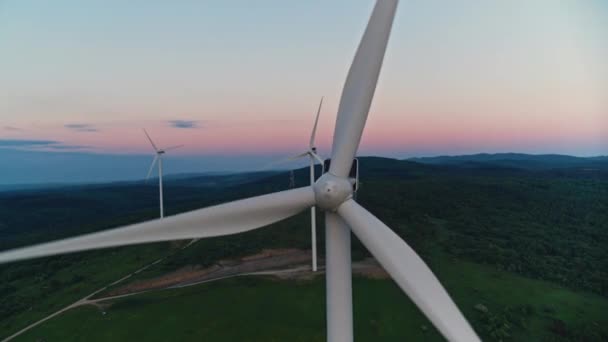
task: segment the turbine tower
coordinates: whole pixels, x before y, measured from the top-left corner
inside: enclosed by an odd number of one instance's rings
[[[163,149],[159,149],[155,144],[145,129],[143,129],[144,132],[155,152],[154,158],[150,166],[148,173],[146,177],[146,182],[151,175],[151,174],[156,163],[158,163],[159,192],[160,217],[161,219],[164,218],[163,190],[163,181],[162,156],[166,151],[178,148],[184,145],[179,145],[173,146]]]
[[[0,253],[0,264],[13,261],[87,250],[151,242],[211,237],[240,233],[259,228],[295,215],[315,205],[326,212],[326,281],[327,339],[331,342],[353,342],[350,236],[352,231],[414,303],[448,341],[475,342],[480,340],[441,284],[430,269],[411,247],[387,226],[353,199],[352,180],[348,177],[363,131],[377,83],[397,6],[397,0],[377,0],[347,76],[339,106],[334,134],[330,168],[313,185],[244,199],[183,213],[160,220],[154,220],[99,232],[7,251]]]
[[[295,188],[295,174],[294,170],[291,170],[289,174],[289,184],[288,188]]]

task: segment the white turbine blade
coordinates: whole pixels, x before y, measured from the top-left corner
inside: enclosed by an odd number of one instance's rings
[[[373,11],[354,58],[344,85],[339,107],[333,141],[330,173],[344,178],[348,175],[359,144],[373,97],[390,33],[397,5],[398,0],[378,0]]]
[[[318,109],[315,120],[309,143],[309,148],[312,150],[314,146],[315,148],[314,142],[316,134],[317,127],[321,109],[323,101],[323,97],[322,96],[319,104]]]
[[[354,233],[402,289],[437,328],[448,341],[459,341],[463,342],[480,341],[476,334],[430,269],[418,255],[396,234],[382,222],[353,200],[348,200],[339,207],[337,212],[351,228]]]
[[[151,144],[154,149],[154,150],[158,152],[158,149],[154,143],[145,129],[143,129],[144,132],[147,138]]]
[[[312,187],[304,187],[250,198],[227,203],[172,216],[159,220],[154,220],[76,237],[7,251],[0,253],[0,264],[20,260],[88,250],[152,242],[212,237],[240,233],[264,226],[287,218],[307,209],[315,203]]]
[[[312,158],[316,159],[321,165],[324,165],[324,160],[316,153],[311,151],[309,154]]]
[[[308,155],[310,153],[308,152],[305,152],[286,158],[278,162],[284,162],[296,160],[304,157]]]
[[[154,167],[160,155],[156,154],[151,164],[145,180],[147,181],[150,177]]]
[[[163,151],[167,151],[176,149],[180,148],[184,146],[185,145],[181,144],[179,145],[171,146],[163,149]]]
[[[275,161],[272,162],[264,166],[262,169],[268,169],[275,166],[293,161],[304,157],[310,154],[308,153],[310,152],[303,152],[303,153],[295,155]]]

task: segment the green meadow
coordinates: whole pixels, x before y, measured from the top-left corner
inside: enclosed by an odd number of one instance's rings
[[[160,256],[167,254],[168,250],[165,243],[150,245],[90,252],[76,256],[50,258],[13,265],[7,270],[1,273],[4,282],[0,286],[1,291],[0,302],[3,316],[0,322],[0,338],[6,337],[26,326],[41,319],[54,312],[74,302],[148,264]]]
[[[288,281],[257,277],[239,277],[180,289],[162,290],[112,301],[102,315],[102,309],[92,306],[84,306],[67,312],[27,332],[14,341],[105,341],[128,340],[163,341],[325,341],[325,290],[324,277],[320,276],[312,280]],[[608,335],[608,300],[597,295],[572,291],[554,284],[522,277],[471,262],[441,259],[432,263],[432,267],[483,340],[546,341],[600,341]],[[359,341],[443,341],[427,320],[392,281],[355,277],[353,281],[355,338]]]

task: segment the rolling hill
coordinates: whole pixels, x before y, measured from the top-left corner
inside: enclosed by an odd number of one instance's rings
[[[408,160],[431,165],[448,165],[466,167],[496,166],[538,170],[573,168],[601,169],[604,170],[608,169],[608,156],[586,157],[577,157],[565,155],[551,154],[536,155],[516,153],[503,153],[491,154],[483,153],[481,154],[454,156],[445,156],[414,158]]]

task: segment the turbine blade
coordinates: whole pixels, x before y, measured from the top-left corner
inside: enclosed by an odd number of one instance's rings
[[[159,157],[158,154],[156,154],[151,164],[145,180],[147,181],[150,177],[152,173],[154,167]]]
[[[284,162],[289,161],[291,161],[299,159],[304,157],[308,155],[309,154],[308,150],[307,152],[305,152],[283,159]]]
[[[180,148],[184,146],[185,145],[181,144],[179,145],[171,146],[163,149],[163,151],[167,151],[176,149]]]
[[[159,220],[154,220],[76,237],[36,245],[7,251],[0,253],[0,264],[20,260],[88,250],[152,242],[200,238],[228,235],[248,231],[282,220],[307,209],[315,203],[312,187],[304,187],[240,200],[176,215]]]
[[[334,134],[330,172],[336,176],[345,177],[349,174],[353,160],[356,154],[376,87],[392,25],[398,0],[381,0],[377,1],[352,63],[344,85],[339,107]]]
[[[147,138],[151,144],[154,149],[154,150],[158,152],[158,149],[154,143],[145,129],[143,129],[144,132]]]
[[[262,169],[267,169],[273,167],[277,165],[282,164],[299,159],[304,157],[308,155],[310,153],[308,152],[303,152],[303,153],[278,160],[279,161],[274,161],[264,166]]]
[[[309,154],[312,158],[316,159],[323,167],[324,164],[324,160],[316,153],[311,151]]]
[[[355,234],[401,288],[438,329],[448,341],[480,341],[476,334],[430,269],[418,255],[396,234],[387,226],[352,199],[345,202],[338,208],[337,212],[347,223]]]
[[[311,135],[309,144],[309,148],[312,150],[314,146],[314,142],[316,134],[317,127],[321,109],[323,102],[323,98],[322,96],[319,104],[318,109],[315,120],[313,128]]]

